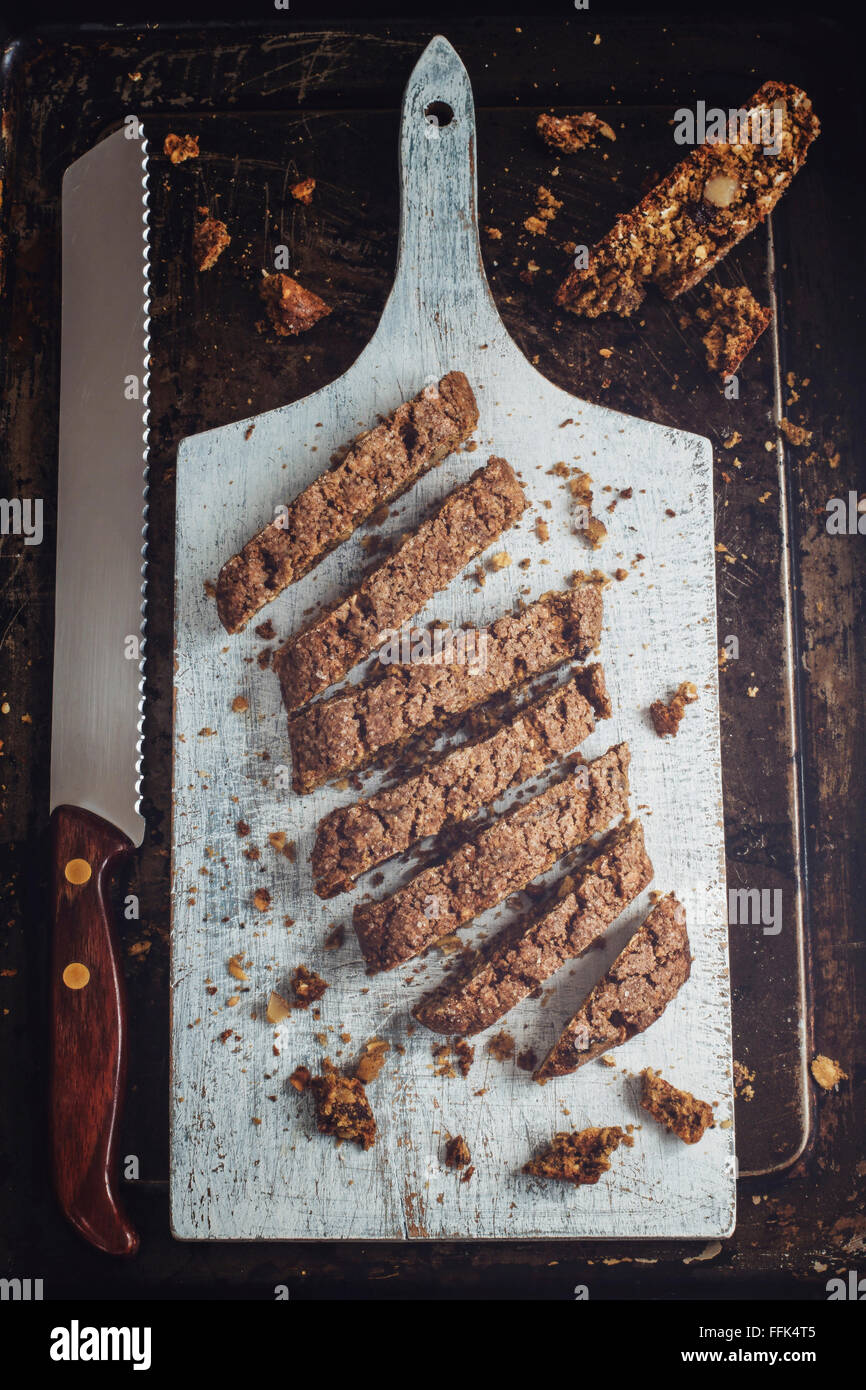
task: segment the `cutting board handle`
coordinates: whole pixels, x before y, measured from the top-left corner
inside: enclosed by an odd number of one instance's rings
[[[456,51],[444,37],[438,35],[429,43],[410,76],[402,103],[400,149],[401,175],[401,210],[400,247],[394,285],[376,334],[386,342],[403,340],[414,335],[420,318],[432,328],[441,323],[442,360],[450,357],[446,324],[460,314],[478,322],[479,334],[502,330],[488,285],[481,256],[477,220],[476,140],[473,94],[468,74]]]
[[[106,898],[109,873],[133,847],[128,837],[96,814],[71,806],[58,806],[51,816],[52,894],[54,928],[52,954],[52,1060],[51,1093],[52,1156],[55,1191],[65,1215],[86,1240],[106,1253],[131,1256],[138,1247],[138,1236],[125,1215],[117,1195],[116,1144],[126,1070],[126,1008],[124,982]]]

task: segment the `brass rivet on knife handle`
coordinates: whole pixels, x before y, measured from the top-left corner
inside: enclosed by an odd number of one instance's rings
[[[92,871],[90,864],[86,860],[79,858],[73,858],[68,861],[64,870],[65,877],[70,884],[79,885],[87,883],[91,877]]]
[[[87,966],[79,962],[72,962],[64,968],[62,975],[63,982],[69,989],[78,990],[86,987],[90,980],[90,971]]]

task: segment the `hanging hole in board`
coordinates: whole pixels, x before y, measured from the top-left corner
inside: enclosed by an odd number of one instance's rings
[[[426,106],[424,113],[426,125],[425,136],[429,139],[438,139],[440,129],[449,125],[454,116],[453,110],[447,103],[440,101],[433,101]]]

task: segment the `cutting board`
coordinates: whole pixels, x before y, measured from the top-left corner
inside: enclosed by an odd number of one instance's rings
[[[173,1233],[183,1239],[644,1237],[717,1238],[733,1230],[736,1181],[718,706],[711,450],[708,440],[587,404],[548,383],[517,350],[499,319],[484,276],[478,244],[473,103],[467,72],[441,36],[427,47],[407,85],[402,112],[400,250],[394,286],[373,339],[344,376],[301,402],[182,441],[177,463],[172,929],[171,1203]],[[301,798],[290,790],[290,754],[277,680],[255,660],[264,643],[252,631],[227,638],[208,592],[224,560],[325,467],[333,452],[424,386],[456,368],[466,371],[479,399],[478,450],[451,456],[394,506],[381,534],[402,533],[493,452],[505,456],[522,475],[533,510],[501,542],[513,561],[478,584],[456,580],[419,618],[479,624],[596,566],[628,575],[608,587],[601,655],[615,711],[582,749],[590,757],[622,738],[632,747],[632,809],[643,818],[658,891],[675,890],[686,906],[694,960],[691,979],[658,1023],[615,1053],[615,1067],[596,1062],[541,1089],[514,1060],[497,1061],[480,1035],[470,1076],[448,1075],[431,1053],[442,1040],[410,1022],[411,1005],[442,973],[440,953],[383,976],[368,979],[350,925],[352,904],[370,885],[325,904],[312,891],[309,859],[317,820],[356,793],[331,787]],[[392,1042],[385,1069],[368,1090],[380,1133],[367,1153],[317,1134],[311,1102],[287,1080],[297,1065],[318,1068],[324,1056],[348,1068],[372,1035]],[[557,975],[541,999],[527,1000],[503,1021],[520,1051],[541,1054],[649,909],[645,893],[608,933],[604,947]],[[621,1149],[599,1185],[577,1189],[525,1178],[520,1166],[558,1130],[592,1124],[634,1125],[634,1147]],[[716,1126],[689,1148],[649,1119],[637,1104],[637,1073],[647,1064],[715,1105]],[[356,536],[267,609],[280,639],[297,629],[315,606],[348,590],[368,560]],[[573,498],[552,468],[559,461],[587,470],[608,535],[600,551],[590,551],[574,528]],[[288,975],[301,962],[330,981],[317,1013],[298,1011],[276,1028],[264,1018],[270,990],[288,993]],[[659,741],[647,709],[685,678],[700,690],[675,740]],[[466,1184],[443,1164],[446,1137],[459,1134],[470,1144],[475,1172]],[[512,908],[486,913],[464,937],[473,941],[509,920]],[[411,870],[399,861],[387,867],[376,894],[388,892]],[[328,953],[324,938],[335,922],[348,925],[344,946]],[[274,831],[295,843],[294,861],[269,846]],[[227,962],[242,954],[247,982],[232,978]],[[267,912],[254,908],[253,893],[262,886],[272,895]],[[546,543],[535,532],[536,517],[549,524]]]

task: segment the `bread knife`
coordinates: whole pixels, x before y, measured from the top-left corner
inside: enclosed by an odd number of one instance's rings
[[[148,271],[147,148],[141,124],[131,115],[121,129],[106,137],[66,170],[62,188],[62,317],[55,624],[50,783],[53,927],[51,1115],[53,1179],[60,1205],[73,1226],[96,1248],[115,1255],[133,1255],[139,1243],[119,1196],[116,1149],[126,1066],[125,986],[109,904],[111,874],[143,840],[145,826],[139,807],[143,691],[144,581],[147,475],[149,276]]]

